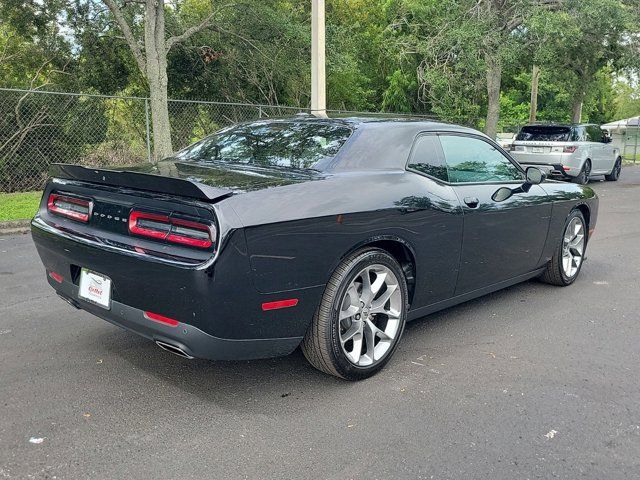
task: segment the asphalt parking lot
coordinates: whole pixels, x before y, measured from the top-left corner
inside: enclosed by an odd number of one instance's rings
[[[381,374],[361,383],[348,383],[314,371],[299,352],[285,358],[262,361],[223,363],[185,360],[164,352],[151,343],[61,302],[49,286],[29,235],[0,238],[0,478],[132,478],[369,479],[555,478],[632,479],[640,475],[640,168],[628,167],[618,183],[591,182],[601,198],[599,220],[581,276],[573,286],[563,289],[531,281],[410,323],[394,359]]]

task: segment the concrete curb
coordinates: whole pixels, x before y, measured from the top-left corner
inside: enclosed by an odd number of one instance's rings
[[[17,220],[13,221],[4,221],[0,222],[0,236],[7,235],[11,235],[24,234],[29,233],[30,229],[30,220]]]

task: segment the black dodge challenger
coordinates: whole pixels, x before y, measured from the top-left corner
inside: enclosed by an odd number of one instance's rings
[[[38,212],[32,222],[32,234],[51,286],[68,303],[152,340],[162,348],[186,358],[247,359],[287,355],[299,346],[315,368],[351,380],[364,379],[384,367],[397,347],[407,321],[534,277],[559,286],[570,285],[578,276],[597,217],[598,200],[591,188],[548,180],[533,166],[525,171],[491,139],[472,129],[440,123],[408,120],[298,118],[250,122],[223,129],[147,170],[98,170],[74,165],[54,165]]]

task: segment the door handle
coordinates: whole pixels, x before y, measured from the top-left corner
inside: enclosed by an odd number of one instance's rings
[[[468,207],[473,208],[477,208],[479,203],[479,199],[476,197],[464,197],[464,202]]]

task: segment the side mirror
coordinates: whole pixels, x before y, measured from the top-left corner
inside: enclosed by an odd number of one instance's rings
[[[539,169],[535,167],[528,167],[526,170],[526,178],[523,185],[514,189],[503,187],[499,188],[491,197],[494,202],[501,202],[506,200],[515,194],[528,192],[531,186],[540,184],[547,176]]]
[[[612,142],[612,138],[610,136],[606,135],[605,135],[602,140],[603,143],[607,144]]]
[[[506,200],[512,196],[514,192],[511,188],[505,187],[501,187],[491,196],[492,200],[496,202],[501,202]]]
[[[535,167],[528,167],[526,170],[526,184],[531,185],[537,185],[541,183],[545,178],[545,174],[539,169]]]

